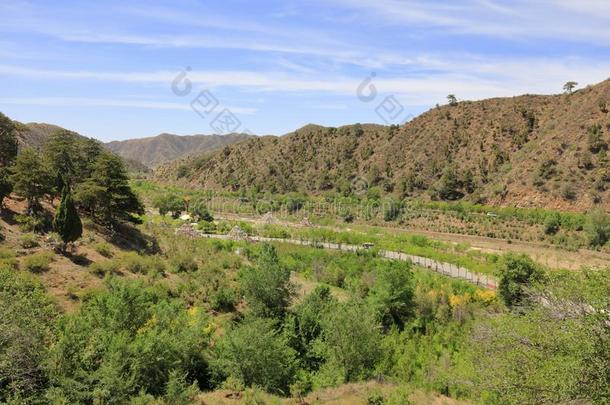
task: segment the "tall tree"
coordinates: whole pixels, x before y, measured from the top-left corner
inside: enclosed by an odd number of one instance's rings
[[[293,295],[294,288],[290,281],[290,271],[279,262],[276,249],[272,245],[266,244],[261,245],[261,251],[256,263],[256,268],[250,268],[246,269],[240,274],[241,278],[240,283],[249,307],[256,316],[271,318],[282,318],[285,314],[290,303],[290,300]]]
[[[48,161],[53,174],[58,192],[64,189],[66,185],[71,185],[75,183],[77,173],[76,168],[80,160],[78,144],[79,140],[76,134],[67,130],[58,130],[52,134],[45,143],[43,149],[43,155]]]
[[[15,127],[12,121],[2,113],[0,113],[0,167],[5,167],[11,164],[17,155],[18,149],[18,144],[14,133]]]
[[[31,148],[26,148],[19,154],[15,160],[10,180],[13,185],[13,189],[16,194],[28,200],[28,209],[31,214],[35,213],[39,207],[39,201],[46,195],[50,193],[53,187],[52,178],[49,174],[49,170],[44,163],[36,150]]]
[[[17,155],[18,149],[17,144],[17,140],[14,133],[15,128],[13,122],[7,117],[4,114],[0,113],[0,208],[2,207],[4,198],[10,194],[12,190],[12,185],[9,179],[9,167],[12,163]]]
[[[567,94],[571,94],[576,86],[578,85],[578,83],[574,81],[568,81],[568,82],[564,84],[563,88],[564,90]]]
[[[62,251],[65,251],[65,246],[69,243],[74,242],[82,236],[82,223],[72,198],[72,195],[68,187],[65,187],[62,193],[62,199],[60,204],[57,208],[53,223],[54,230],[61,236],[63,243]]]
[[[129,185],[127,172],[123,160],[114,154],[104,152],[97,159],[93,166],[91,177],[85,182],[79,185],[77,192],[80,202],[86,201],[94,206],[87,207],[93,210],[98,218],[105,224],[110,225],[117,221],[125,221],[139,223],[137,216],[145,212],[142,204]]]

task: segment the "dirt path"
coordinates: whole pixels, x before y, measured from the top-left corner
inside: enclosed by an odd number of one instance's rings
[[[539,263],[551,268],[557,269],[580,270],[583,266],[598,267],[606,267],[610,266],[610,255],[605,253],[582,249],[575,251],[566,250],[561,248],[532,242],[513,241],[509,242],[504,240],[478,236],[455,234],[451,234],[413,229],[408,229],[400,228],[399,231],[404,232],[416,233],[438,240],[451,243],[465,243],[469,244],[471,248],[486,253],[500,253],[514,252],[526,254]]]
[[[354,227],[366,227],[372,229],[378,228],[388,232],[416,234],[426,236],[432,239],[455,244],[468,244],[472,249],[487,253],[501,254],[511,252],[526,254],[539,263],[549,268],[556,269],[579,270],[583,267],[610,267],[610,254],[583,249],[572,251],[544,244],[532,242],[514,241],[509,242],[505,240],[479,236],[443,233],[412,228],[390,228],[365,225],[355,225]],[[248,217],[232,214],[223,214],[218,218],[249,222],[264,225],[264,221],[259,218]],[[282,220],[277,220],[276,224],[289,227],[303,227],[298,223]],[[325,226],[318,226],[337,231],[346,231],[345,228]]]

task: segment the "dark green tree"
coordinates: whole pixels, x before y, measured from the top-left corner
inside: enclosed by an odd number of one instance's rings
[[[73,242],[80,238],[82,235],[82,224],[77,210],[74,204],[70,190],[67,187],[63,190],[61,202],[57,208],[53,223],[53,228],[61,237],[64,244],[62,250],[65,250],[66,244]]]
[[[79,154],[79,138],[75,133],[67,130],[58,130],[50,135],[43,148],[43,157],[47,160],[53,175],[57,192],[61,192],[66,186],[71,186],[77,182],[77,166],[81,160]]]
[[[273,319],[249,318],[238,326],[229,329],[225,336],[218,342],[211,365],[218,379],[230,376],[239,380],[246,386],[257,386],[274,393],[288,393],[288,388],[294,377],[297,364],[297,353],[289,346],[285,337],[276,330]]]
[[[610,216],[600,209],[592,210],[587,216],[587,219],[585,225],[585,230],[589,239],[589,244],[593,247],[600,247],[605,245],[610,239]]]
[[[283,318],[289,305],[293,292],[293,286],[290,281],[290,271],[279,262],[276,249],[271,244],[263,244],[254,268],[245,268],[240,275],[240,283],[248,305],[254,315],[262,317],[275,318]]]
[[[18,153],[17,140],[14,134],[14,125],[12,121],[2,113],[0,113],[0,210],[2,207],[4,198],[8,196],[12,191],[12,185],[9,179],[10,172],[9,167],[13,162]]]
[[[0,167],[10,166],[17,155],[18,149],[18,144],[14,133],[15,129],[14,123],[7,117],[4,114],[0,113]]]
[[[49,169],[43,162],[39,153],[34,148],[26,148],[19,154],[15,160],[10,180],[13,185],[13,191],[18,195],[27,199],[30,214],[36,213],[39,209],[39,203],[42,198],[52,192],[53,186],[53,180],[49,173]]]
[[[124,221],[136,223],[141,222],[137,216],[144,214],[144,207],[128,183],[129,178],[123,160],[119,157],[110,153],[102,153],[97,159],[93,166],[91,177],[77,188],[77,193],[80,202],[85,201],[89,205],[88,209],[95,213],[95,217],[105,224],[111,226],[118,221]]]
[[[189,208],[189,213],[194,217],[201,221],[211,222],[215,219],[213,217],[207,208],[206,202],[202,197],[193,203]]]
[[[573,81],[569,81],[565,83],[563,87],[564,92],[568,94],[572,94],[574,89],[575,89],[578,84],[577,82]]]
[[[12,191],[12,184],[10,181],[10,173],[9,168],[5,167],[0,167],[0,210],[2,209],[3,205],[4,198],[9,196]]]
[[[538,265],[528,256],[509,253],[502,258],[501,264],[499,270],[500,281],[499,279],[498,293],[508,307],[513,307],[522,305],[526,303],[527,293],[527,289],[544,280],[544,270]]]
[[[369,292],[368,300],[371,306],[376,312],[383,326],[386,330],[395,325],[401,330],[409,318],[413,315],[415,306],[413,301],[414,293],[412,274],[409,264],[400,262],[383,262],[381,266],[376,270],[375,275],[376,280]]]
[[[447,165],[444,169],[441,177],[438,184],[438,193],[439,197],[443,200],[456,200],[461,199],[464,195],[461,191],[462,184],[453,165]]]
[[[159,210],[160,215],[164,216],[170,212],[173,218],[178,218],[186,208],[185,200],[179,196],[175,194],[166,194],[154,199],[153,206]]]

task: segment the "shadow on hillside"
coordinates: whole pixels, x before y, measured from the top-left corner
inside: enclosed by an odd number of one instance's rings
[[[129,224],[116,224],[112,230],[98,224],[88,224],[88,228],[103,236],[108,242],[123,250],[135,251],[141,254],[155,254],[161,252],[156,238],[145,234],[135,227]]]
[[[0,210],[0,218],[6,223],[11,226],[17,225],[17,221],[16,221],[14,216],[18,214],[8,208],[3,208],[1,209]]]
[[[71,262],[79,266],[87,267],[93,263],[86,255],[82,254],[77,254],[69,253],[65,255]]]

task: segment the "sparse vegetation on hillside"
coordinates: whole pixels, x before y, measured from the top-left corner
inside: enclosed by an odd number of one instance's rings
[[[211,189],[234,191],[248,194],[252,191],[278,193],[299,192],[321,195],[332,192],[342,195],[356,194],[352,181],[359,178],[384,195],[390,194],[394,197],[456,199],[493,204],[546,207],[585,211],[595,206],[610,207],[610,197],[594,169],[605,170],[607,158],[602,157],[610,137],[608,130],[609,118],[599,107],[600,100],[608,101],[609,80],[600,84],[575,92],[570,96],[524,96],[507,99],[493,99],[446,106],[430,110],[399,128],[374,125],[355,125],[338,128],[327,128],[310,125],[285,136],[253,138],[227,147],[220,151],[167,164],[156,169],[156,179]],[[582,164],[587,149],[597,155]]]

